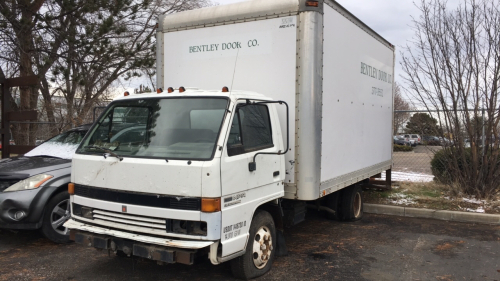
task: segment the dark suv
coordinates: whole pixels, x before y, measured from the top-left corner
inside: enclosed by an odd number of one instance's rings
[[[0,228],[19,229],[40,229],[47,238],[58,243],[64,243],[69,241],[69,232],[63,225],[70,216],[69,201],[69,196],[67,192],[67,186],[70,181],[71,159],[79,144],[91,125],[83,125],[56,136],[41,144],[23,156],[4,159],[0,159]]]

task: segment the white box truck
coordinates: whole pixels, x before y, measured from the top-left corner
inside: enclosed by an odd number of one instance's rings
[[[192,264],[195,256],[204,255],[215,265],[230,260],[235,277],[247,279],[260,276],[269,270],[277,251],[284,250],[280,244],[283,228],[302,221],[307,207],[323,209],[331,219],[356,220],[362,217],[362,192],[359,183],[392,167],[392,136],[394,57],[395,47],[334,1],[278,0],[254,0],[239,3],[183,12],[160,17],[157,34],[157,93],[130,95],[115,100],[106,109],[86,136],[73,159],[70,192],[71,196],[71,218],[65,225],[76,242],[126,255],[140,256],[161,262]]]

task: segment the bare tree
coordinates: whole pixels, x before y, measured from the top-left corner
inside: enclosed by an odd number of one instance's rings
[[[407,111],[412,109],[409,103],[404,99],[402,94],[401,92],[401,88],[397,82],[395,83],[394,96],[394,110],[397,111]],[[410,113],[408,112],[395,112],[394,115],[394,122],[393,133],[394,135],[398,134],[399,131],[403,129],[403,125],[410,120]]]
[[[499,112],[500,48],[500,3],[496,0],[465,0],[454,10],[449,9],[445,0],[421,0],[417,5],[421,12],[421,16],[413,20],[414,37],[402,54],[402,65],[406,87],[416,100],[430,110],[439,110],[438,118],[441,130],[449,133],[453,139],[453,144],[445,149],[447,172],[452,174],[451,179],[467,193],[481,197],[491,197],[499,191],[500,181],[499,134],[498,130],[500,118]],[[487,137],[484,146],[478,145],[483,141],[477,129],[477,120],[483,120]],[[470,139],[471,148],[466,148],[465,139]],[[482,108],[485,108],[485,118],[482,118]]]
[[[110,1],[88,0],[13,0],[0,2],[0,65],[15,64],[11,76],[19,76],[38,75],[40,82],[36,88],[21,88],[19,106],[12,100],[11,107],[15,110],[36,110],[39,105],[39,92],[43,98],[43,115],[51,124],[65,120],[70,126],[81,124],[91,111],[109,91],[110,86],[120,77],[127,79],[138,76],[143,72],[153,76],[155,52],[154,36],[157,19],[160,14],[172,13],[206,6],[212,3],[208,0],[122,0]],[[13,134],[17,144],[34,144],[36,139],[27,133],[33,129],[20,124]],[[60,96],[65,99],[65,110],[55,108],[53,99],[59,100]],[[61,129],[54,125],[51,129],[55,133]]]
[[[113,83],[120,77],[127,79],[140,76],[141,73],[154,74],[155,64],[155,42],[156,26],[159,15],[172,13],[207,6],[209,2],[202,0],[158,0],[149,2],[137,1],[122,2],[124,6],[106,10],[101,9],[88,15],[83,25],[75,25],[71,33],[74,40],[68,40],[62,48],[63,54],[52,69],[50,80],[58,87],[53,87],[55,91],[64,96],[66,100],[67,122],[72,125],[78,125],[82,123]]]

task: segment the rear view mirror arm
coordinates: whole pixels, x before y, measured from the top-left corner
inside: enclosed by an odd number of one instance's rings
[[[282,155],[286,154],[289,150],[289,108],[288,104],[284,101],[279,100],[281,101],[270,101],[256,102],[251,104],[272,104],[277,103],[281,105],[281,104],[285,104],[286,108],[286,148],[283,153],[281,150],[276,153],[270,152],[260,152],[255,154],[253,158],[253,162],[249,162],[249,171],[255,171],[256,169],[256,159],[257,155],[261,154],[264,155]]]

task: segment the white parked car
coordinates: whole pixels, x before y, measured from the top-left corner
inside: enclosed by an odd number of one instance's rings
[[[415,145],[421,144],[421,137],[417,134],[406,134],[402,136],[406,139],[405,140],[410,142],[412,146],[417,146]]]

